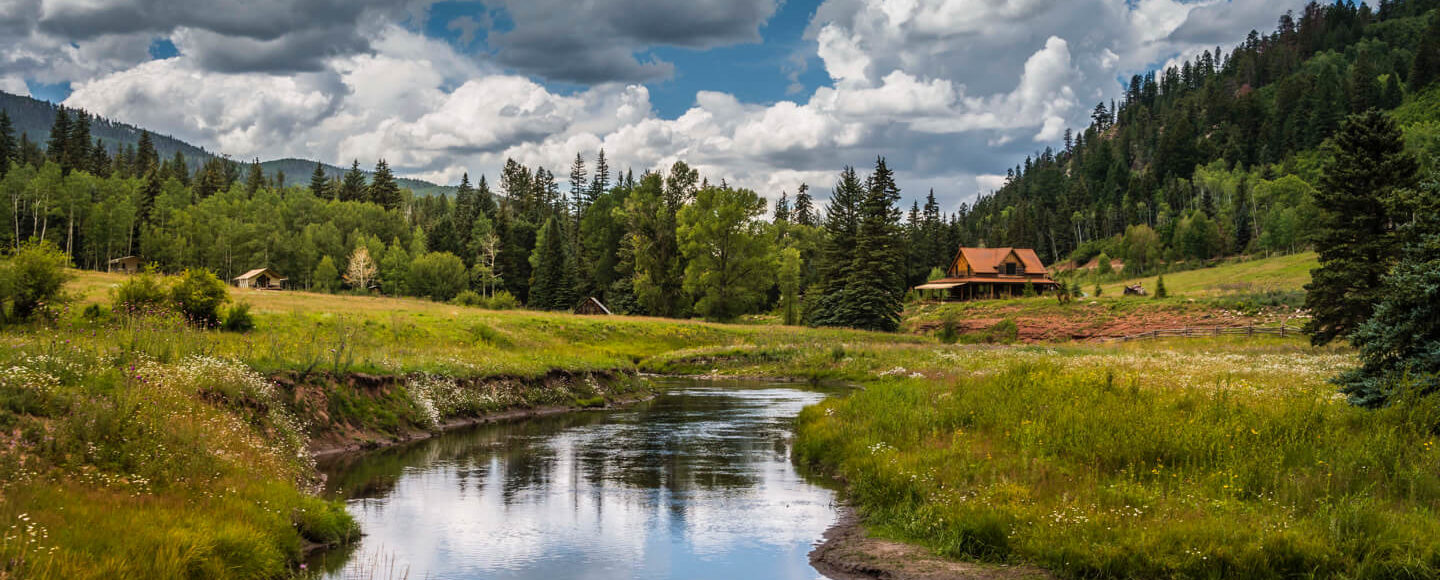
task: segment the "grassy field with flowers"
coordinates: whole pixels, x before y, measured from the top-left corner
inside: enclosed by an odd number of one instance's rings
[[[1349,351],[1311,348],[1303,339],[1249,339],[1226,338],[1129,343],[1004,347],[853,345],[818,348],[692,350],[652,361],[657,368],[726,374],[795,373],[856,381],[864,388],[804,410],[798,422],[797,455],[843,479],[872,534],[922,544],[949,558],[1039,565],[1065,578],[1431,578],[1440,575],[1440,455],[1433,426],[1440,424],[1440,410],[1429,404],[1371,412],[1348,405],[1326,380],[1355,363]]]
[[[312,448],[318,438],[356,433],[387,438],[432,429],[449,420],[516,408],[594,405],[637,388],[623,379],[648,357],[689,348],[843,342],[924,343],[926,338],[841,331],[710,324],[688,321],[485,310],[409,299],[230,290],[231,303],[249,304],[255,329],[242,333],[197,329],[172,312],[114,312],[110,293],[121,276],[78,271],[67,288],[72,300],[43,320],[0,329],[0,578],[270,578],[296,575],[306,546],[347,541],[358,532],[340,505],[316,499]]]

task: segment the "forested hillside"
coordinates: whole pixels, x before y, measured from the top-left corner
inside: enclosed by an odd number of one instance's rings
[[[1167,70],[1132,78],[1122,101],[1097,104],[1090,127],[1067,136],[1063,150],[1046,149],[1009,170],[1007,184],[960,211],[961,235],[969,244],[1034,246],[1049,263],[1073,256],[1083,262],[1103,251],[1144,270],[1159,260],[1197,260],[1245,252],[1289,252],[1308,245],[1307,226],[1315,217],[1312,196],[1326,152],[1324,146],[1347,115],[1374,108],[1389,112],[1402,124],[1408,147],[1429,166],[1440,151],[1440,96],[1433,84],[1440,75],[1440,29],[1435,0],[1381,1],[1377,8],[1347,2],[1308,5],[1301,14],[1284,14],[1271,34],[1253,33],[1229,53],[1217,47]]]
[[[44,149],[50,138],[59,107],[51,103],[24,96],[14,95],[0,91],[0,110],[5,111],[12,124],[13,138],[17,140],[23,139],[37,147],[30,152],[32,156]],[[135,126],[110,120],[99,116],[84,115],[84,121],[92,138],[105,147],[108,155],[113,156],[118,152],[138,147],[144,130]],[[197,167],[216,155],[201,148],[171,137],[151,133],[150,138],[153,146],[159,155],[167,159],[172,158],[176,152],[180,152],[190,166]],[[77,121],[80,111],[68,110],[67,116]]]
[[[903,213],[901,182],[879,158],[868,175],[842,167],[823,207],[802,186],[793,199],[783,194],[770,212],[764,197],[677,162],[661,173],[612,170],[603,151],[579,153],[569,168],[528,167],[511,160],[497,176],[467,176],[451,195],[413,196],[381,160],[369,174],[355,162],[347,171],[299,160],[242,164],[214,156],[198,167],[162,153],[145,132],[135,148],[95,147],[90,124],[55,115],[52,133],[66,137],[21,145],[13,128],[0,127],[0,191],[6,198],[5,248],[36,238],[56,244],[82,268],[105,269],[111,259],[134,254],[168,272],[203,266],[227,278],[261,266],[276,269],[297,288],[422,296],[440,300],[519,302],[538,309],[567,309],[586,296],[598,296],[616,312],[726,320],[753,312],[780,311],[787,322],[894,330],[905,291],[948,263],[959,244],[1033,247],[1052,264],[1070,256],[1082,262],[1101,254],[1124,259],[1128,273],[1142,274],[1242,252],[1295,252],[1312,246],[1320,173],[1331,154],[1325,145],[1348,115],[1378,108],[1404,128],[1408,149],[1426,161],[1440,150],[1440,31],[1435,0],[1409,0],[1369,6],[1310,4],[1300,16],[1286,14],[1268,36],[1255,33],[1228,53],[1218,48],[1157,73],[1134,77],[1122,101],[1097,105],[1091,126],[1012,169],[1005,187],[951,213],[931,193]]]

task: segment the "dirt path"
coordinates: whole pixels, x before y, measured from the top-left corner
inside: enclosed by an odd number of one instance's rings
[[[810,563],[821,573],[834,580],[993,580],[1052,579],[1051,574],[1032,566],[1014,566],[960,562],[941,558],[925,548],[893,541],[869,537],[860,524],[858,515],[849,506],[842,508],[839,520],[824,535],[825,541],[810,553]]]

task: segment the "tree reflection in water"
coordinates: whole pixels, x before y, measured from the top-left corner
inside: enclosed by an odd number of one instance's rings
[[[654,400],[622,409],[574,413],[478,427],[395,448],[322,461],[331,495],[346,499],[368,535],[357,553],[326,555],[320,565],[333,572],[369,550],[389,550],[408,567],[412,577],[478,577],[721,578],[744,574],[772,577],[815,578],[804,555],[833,520],[832,491],[802,478],[790,461],[792,422],[799,409],[836,391],[752,382],[674,382]],[[584,575],[573,566],[584,563]]]

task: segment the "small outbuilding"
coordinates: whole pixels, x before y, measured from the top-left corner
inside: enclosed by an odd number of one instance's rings
[[[114,273],[133,274],[140,272],[143,268],[143,262],[140,257],[132,256],[120,257],[109,261],[109,271]]]
[[[282,290],[284,282],[288,279],[268,268],[258,268],[245,273],[232,279],[232,283],[239,288],[250,288],[264,290]]]
[[[596,298],[592,296],[581,302],[573,311],[575,314],[588,315],[612,315],[611,311]]]

